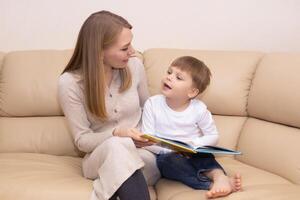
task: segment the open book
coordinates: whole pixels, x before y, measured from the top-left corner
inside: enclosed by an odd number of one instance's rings
[[[174,140],[172,140],[156,136],[148,134],[145,134],[141,137],[148,139],[153,142],[154,142],[163,147],[171,149],[177,151],[181,152],[194,153],[203,153],[222,154],[226,154],[237,155],[241,154],[241,152],[224,148],[223,147],[213,146],[194,147],[190,145],[180,141]]]

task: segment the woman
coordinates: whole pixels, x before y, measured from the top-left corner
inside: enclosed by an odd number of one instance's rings
[[[69,125],[77,148],[86,153],[82,161],[83,175],[87,178],[94,180],[93,184],[94,190],[91,199],[116,199],[117,195],[121,200],[130,199],[150,199],[147,185],[144,176],[150,185],[155,183],[160,175],[155,163],[155,157],[150,153],[142,149],[137,150],[136,147],[141,147],[151,145],[151,143],[141,137],[141,133],[138,129],[143,105],[148,96],[147,84],[143,65],[137,58],[133,57],[134,53],[131,43],[133,36],[131,30],[132,26],[122,17],[107,11],[101,11],[90,15],[81,28],[73,55],[59,79],[58,95],[60,103]],[[152,176],[152,180],[147,178]]]

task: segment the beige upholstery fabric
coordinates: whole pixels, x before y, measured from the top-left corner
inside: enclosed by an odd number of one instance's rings
[[[5,53],[1,52],[0,53],[0,71],[1,73],[2,65]]]
[[[42,154],[20,153],[0,153],[0,194],[1,200],[15,200],[19,199],[26,200],[55,200],[59,199],[66,200],[87,200],[90,198],[92,190],[92,181],[83,177],[82,174],[81,158],[61,156],[54,156]],[[156,200],[156,193],[153,187],[149,187],[150,197],[151,195],[151,200]]]
[[[261,63],[259,65],[254,78],[249,98],[249,103],[248,108],[250,116],[278,123],[282,123],[288,125],[300,128],[300,114],[299,110],[300,94],[300,54],[287,53],[285,54],[274,53],[265,56]]]
[[[0,172],[1,176],[0,181],[0,194],[1,200],[15,200],[19,199],[26,200],[57,200],[58,198],[63,199],[81,200],[85,199],[89,199],[92,189],[92,181],[83,178],[81,170],[81,159],[73,157],[55,156],[39,154],[29,154],[23,153],[11,154],[0,153]]]
[[[76,156],[81,155],[75,146],[71,134],[68,129],[67,124],[64,117],[37,117],[15,118],[2,117],[0,120],[0,153],[7,152],[11,152],[42,153],[54,155]]]
[[[219,140],[218,145],[232,149],[236,149],[238,139],[240,135],[240,131],[242,128],[246,120],[246,117],[225,116],[216,115],[213,116],[220,136]]]
[[[240,150],[244,153],[242,156],[237,157],[238,160],[281,176],[286,178],[295,183],[300,184],[300,158],[297,153],[300,152],[300,147],[299,143],[300,139],[300,130],[296,128],[289,127],[282,125],[271,123],[256,119],[250,118],[246,123],[243,130],[239,141],[238,148]]]
[[[63,51],[45,50],[43,51],[29,51],[8,53],[5,57],[2,70],[1,90],[0,97],[1,101],[0,108],[3,116],[47,116],[62,115],[57,99],[57,78],[61,73],[71,55],[71,51],[69,50]]]
[[[230,200],[261,200],[265,199],[280,200],[295,200],[299,199],[299,194],[300,186],[290,185],[283,185],[279,184],[277,185],[263,185],[247,187],[244,188],[244,191],[231,194],[230,196]],[[173,197],[168,199],[169,200],[178,200],[189,199],[193,200],[196,199],[198,200],[207,199],[204,197],[205,193],[204,191],[199,191],[193,190],[195,191],[182,192]],[[222,199],[224,198],[219,198]]]
[[[162,178],[163,179],[160,179],[156,185],[156,189],[157,195],[159,198],[159,200],[168,200],[176,196],[181,193],[186,192],[190,192],[194,191],[193,189],[179,182],[166,179]],[[197,199],[201,199],[199,195]],[[181,199],[185,199],[185,196],[184,198]],[[186,199],[188,199],[187,197]]]
[[[287,184],[292,185],[292,182],[282,177],[256,167],[247,164],[239,161],[238,160],[226,157],[218,157],[217,159],[221,164],[224,168],[230,177],[231,176],[238,172],[239,173],[241,174],[243,181],[243,187],[245,187],[257,185],[280,184]],[[235,157],[240,158],[244,156],[242,155],[240,155]]]
[[[258,62],[259,62],[263,54],[254,52],[234,52],[187,50],[165,49],[151,49],[144,52],[144,63],[148,77],[150,93],[155,94],[159,92],[160,86],[160,79],[166,72],[168,67],[175,58],[187,55],[194,56],[205,62],[212,72],[212,79],[211,84],[203,96],[203,100],[208,106],[212,113],[217,114],[246,116],[246,103],[251,81]]]

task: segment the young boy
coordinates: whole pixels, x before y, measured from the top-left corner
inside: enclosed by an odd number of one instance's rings
[[[202,61],[190,56],[180,57],[173,61],[162,81],[161,95],[156,95],[149,98],[145,103],[142,120],[142,132],[155,135],[166,138],[182,141],[190,144],[194,146],[215,145],[218,140],[218,133],[211,114],[207,109],[206,105],[201,101],[194,98],[203,92],[209,84],[211,73],[207,66]],[[179,181],[195,189],[199,189],[210,190],[205,194],[209,198],[213,198],[225,196],[241,189],[241,178],[238,173],[233,177],[229,177],[225,175],[225,171],[215,159],[214,155],[201,153],[184,156],[162,147],[155,145],[144,147],[157,155],[157,165],[163,177]]]

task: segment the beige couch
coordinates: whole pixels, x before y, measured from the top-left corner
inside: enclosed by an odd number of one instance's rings
[[[213,74],[212,83],[202,98],[214,115],[215,120],[221,136],[219,145],[243,151],[243,155],[235,157],[228,156],[217,157],[229,174],[240,172],[243,177],[244,188],[242,192],[232,194],[227,199],[279,199],[296,200],[300,199],[300,76],[300,54],[285,53],[239,52],[163,49],[151,49],[142,53],[148,79],[150,92],[155,95],[159,90],[160,78],[165,71],[171,60],[182,55],[190,55],[195,56],[206,62],[211,69]],[[75,147],[62,112],[57,101],[57,79],[68,60],[71,54],[70,50],[61,51],[53,50],[31,51],[0,53],[0,196],[0,200],[57,200],[61,199],[83,200],[88,199],[92,190],[92,181],[82,177],[81,168],[81,159],[82,155]],[[204,199],[204,191],[194,190],[177,182],[161,179],[150,191],[153,199],[166,200],[183,200]]]

